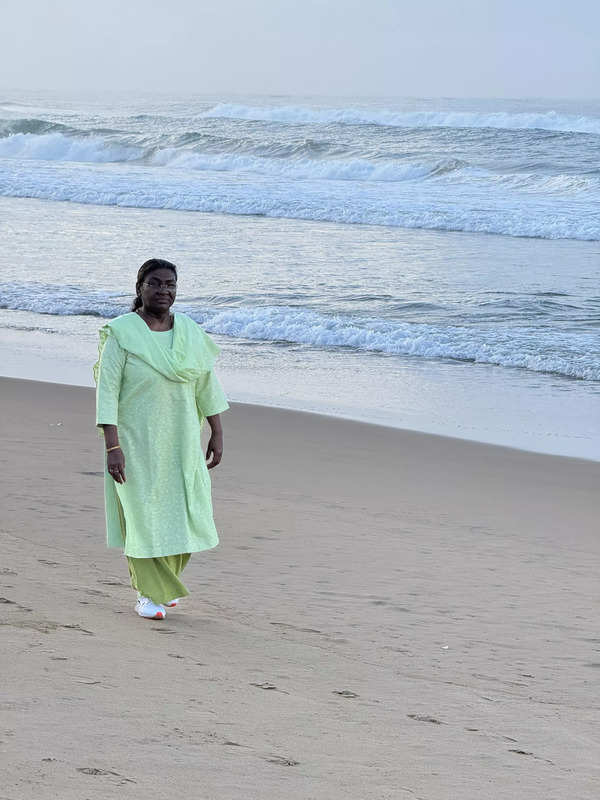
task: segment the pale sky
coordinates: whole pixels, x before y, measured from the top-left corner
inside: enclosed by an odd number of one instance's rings
[[[422,96],[441,97],[548,97],[597,98],[600,94],[600,0],[366,0],[101,0],[26,0],[1,4],[0,86],[4,89],[107,90],[130,89],[214,93]]]

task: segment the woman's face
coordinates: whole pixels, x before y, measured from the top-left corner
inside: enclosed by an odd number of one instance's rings
[[[140,293],[144,308],[155,313],[164,313],[168,311],[175,301],[176,289],[176,277],[172,270],[165,268],[159,268],[148,273],[141,284]]]

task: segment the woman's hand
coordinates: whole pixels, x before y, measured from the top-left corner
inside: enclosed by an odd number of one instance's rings
[[[120,448],[113,450],[107,454],[107,467],[108,471],[115,481],[119,483],[125,483],[126,479],[125,474],[125,460],[123,452]]]
[[[217,466],[221,461],[223,450],[223,434],[221,430],[216,431],[214,429],[208,443],[206,454],[207,467],[209,470]]]

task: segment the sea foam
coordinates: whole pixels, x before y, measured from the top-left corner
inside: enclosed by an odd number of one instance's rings
[[[328,108],[318,109],[301,106],[252,106],[228,103],[219,103],[203,113],[199,117],[225,118],[294,124],[306,124],[325,125],[334,123],[352,125],[371,125],[410,128],[426,128],[435,127],[458,128],[537,129],[555,131],[587,133],[600,135],[600,118],[562,114],[552,111],[538,113],[524,112],[499,112],[397,111],[362,108]]]
[[[113,206],[179,210],[240,215],[260,215],[272,217],[396,227],[462,231],[555,239],[600,240],[600,205],[563,197],[545,196],[487,183],[442,183],[423,181],[419,184],[407,180],[394,182],[284,179],[278,176],[232,174],[205,171],[200,178],[184,170],[159,170],[150,166],[121,164],[118,170],[107,170],[105,166],[38,161],[35,168],[27,166],[25,161],[6,159],[0,174],[0,195]]]
[[[13,158],[55,161],[94,162],[101,163],[127,161],[139,158],[143,151],[139,148],[108,142],[101,137],[78,137],[68,136],[58,132],[41,134],[27,133],[16,133],[0,139],[0,158]]]
[[[475,322],[462,325],[393,320],[352,314],[326,314],[301,306],[268,305],[221,308],[200,307],[183,301],[176,307],[192,317],[210,333],[260,342],[284,342],[318,348],[352,348],[366,352],[424,358],[463,361],[517,368],[587,380],[600,381],[600,353],[597,348],[595,332],[583,330],[576,333],[523,325],[488,325]],[[129,310],[129,300],[117,294],[30,283],[0,285],[0,307],[54,315],[87,315],[114,317]]]

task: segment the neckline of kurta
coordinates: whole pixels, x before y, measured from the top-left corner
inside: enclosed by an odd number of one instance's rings
[[[153,368],[170,380],[181,382],[194,381],[210,372],[219,348],[194,320],[184,314],[173,312],[173,327],[167,331],[152,331],[144,320],[136,312],[129,312],[108,322],[101,330],[101,345],[103,345],[108,329],[115,335],[119,344],[122,348],[145,361]],[[170,334],[170,336],[151,336],[152,333]]]
[[[152,329],[139,313],[135,310],[135,315],[143,322],[150,332],[155,333],[162,333],[173,332],[175,327],[175,322],[176,314],[174,313],[171,314],[172,324],[170,328],[164,331],[157,331]]]

